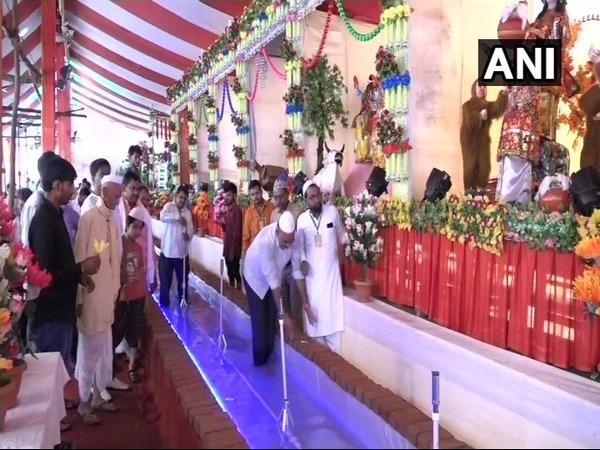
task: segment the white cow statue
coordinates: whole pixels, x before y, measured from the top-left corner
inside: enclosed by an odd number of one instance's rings
[[[330,149],[325,142],[325,149],[328,151],[323,163],[324,167],[314,176],[313,180],[320,188],[326,200],[330,203],[336,195],[345,196],[344,180],[342,178],[340,169],[343,162],[343,154],[345,147],[345,145],[338,151]]]

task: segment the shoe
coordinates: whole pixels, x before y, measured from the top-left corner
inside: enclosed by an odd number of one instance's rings
[[[127,391],[131,389],[130,385],[127,384],[115,377],[108,383],[107,388],[110,389],[118,391]]]

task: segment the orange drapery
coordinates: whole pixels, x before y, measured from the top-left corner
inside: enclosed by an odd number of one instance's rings
[[[385,242],[383,254],[375,269],[369,270],[374,296],[387,299],[390,303],[412,308],[435,323],[500,348],[509,349],[540,361],[564,368],[573,368],[587,372],[595,370],[600,360],[600,324],[585,317],[582,303],[573,299],[571,286],[574,278],[583,272],[583,265],[574,254],[563,254],[552,251],[535,251],[522,244],[507,242],[502,257],[451,241],[441,235],[387,228],[381,231]],[[344,265],[344,277],[346,285],[353,287],[354,280],[362,278],[362,269],[347,261]],[[207,234],[222,238],[222,229],[212,221],[212,206]]]

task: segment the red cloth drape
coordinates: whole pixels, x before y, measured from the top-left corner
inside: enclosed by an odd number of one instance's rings
[[[385,298],[392,303],[415,308],[417,312],[438,324],[498,347],[510,349],[529,357],[564,368],[572,367],[584,371],[593,371],[600,361],[600,325],[585,318],[582,304],[572,298],[572,280],[584,270],[576,255],[533,250],[522,244],[506,243],[504,254],[498,256],[448,240],[442,235],[399,230],[385,229],[385,256],[371,274],[374,284],[374,294]],[[344,269],[348,284],[360,276],[360,269],[351,263],[346,263]]]

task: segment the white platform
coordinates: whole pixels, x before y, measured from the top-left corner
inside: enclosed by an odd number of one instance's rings
[[[343,335],[342,356],[370,377],[410,401],[428,415],[431,409],[431,371],[436,370],[441,372],[441,424],[458,438],[477,448],[600,448],[600,385],[590,380],[499,348],[494,347],[424,320],[379,301],[364,304],[346,296],[345,309],[346,330]],[[191,258],[212,273],[218,275],[222,246],[220,239],[194,237],[191,249]]]

